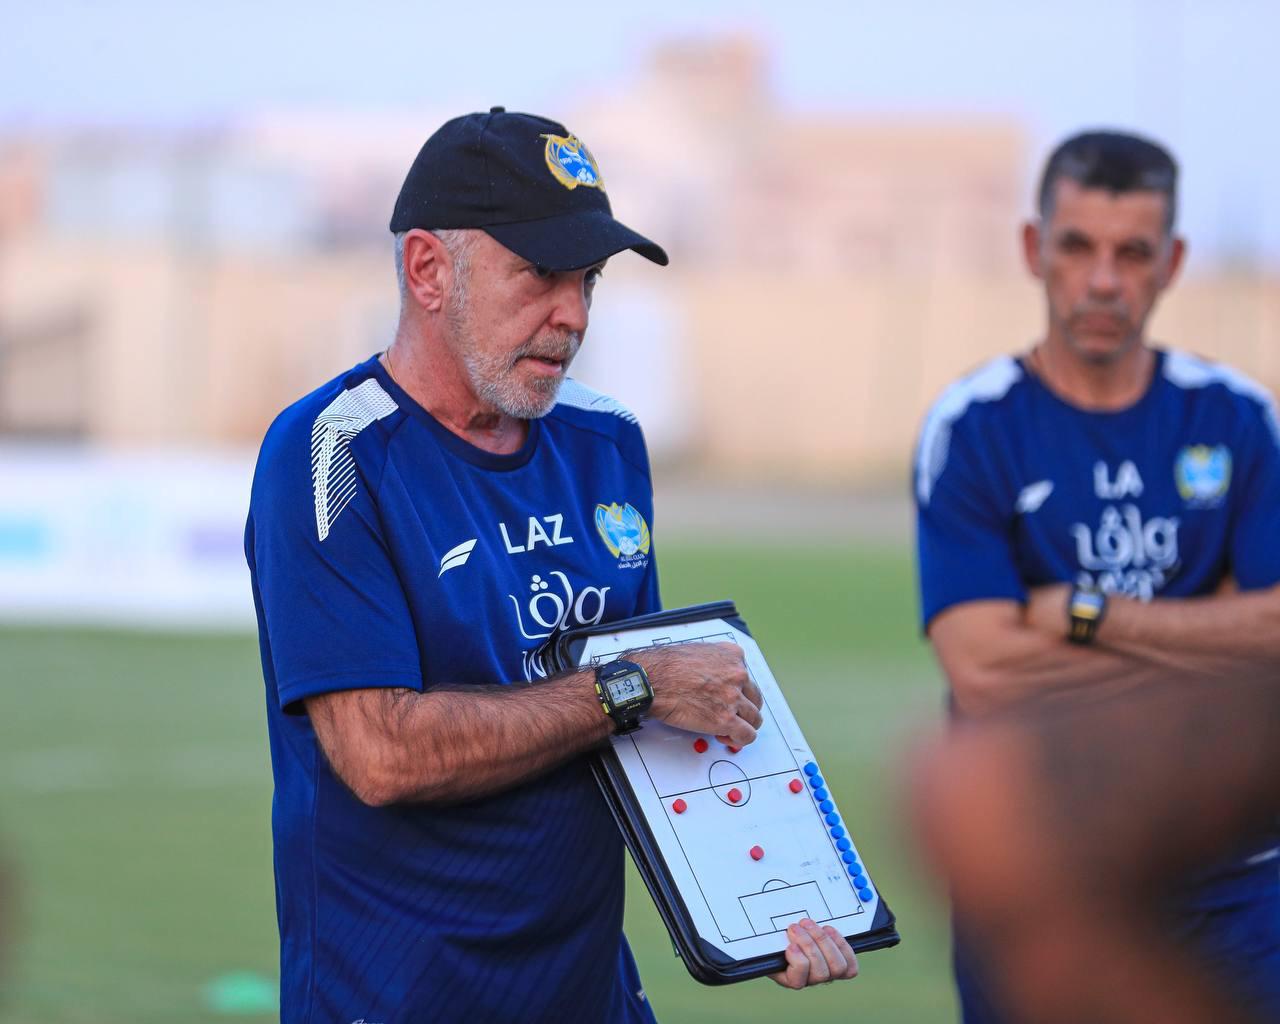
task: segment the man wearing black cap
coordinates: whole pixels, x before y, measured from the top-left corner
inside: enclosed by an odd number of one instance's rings
[[[593,672],[548,677],[537,649],[555,629],[639,615],[660,608],[651,532],[652,491],[644,440],[634,417],[620,404],[565,377],[585,333],[593,291],[608,257],[627,248],[665,265],[663,249],[613,219],[598,166],[586,147],[555,121],[496,109],[451,120],[427,141],[408,173],[393,214],[402,315],[392,346],[288,408],[266,434],[255,476],[246,540],[258,615],[276,792],[273,821],[282,965],[281,1021],[647,1021],[653,1018],[622,932],[622,844],[581,755],[632,721],[597,698]],[[733,645],[685,645],[634,655],[648,678],[639,713],[741,746],[755,738],[761,698]],[[842,937],[807,920],[790,928],[789,968],[774,980],[794,988],[856,974],[856,958]]]

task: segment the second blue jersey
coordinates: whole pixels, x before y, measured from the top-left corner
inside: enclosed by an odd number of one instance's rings
[[[287,409],[266,435],[257,469],[246,539],[258,611],[276,792],[273,811],[278,913],[282,934],[282,1021],[651,1020],[622,932],[623,847],[583,757],[496,796],[450,806],[366,807],[332,774],[304,711],[305,698],[336,690],[535,682],[546,674],[536,649],[555,629],[657,611],[659,600],[652,536],[653,510],[647,456],[636,419],[620,405],[570,380],[549,416],[531,424],[526,444],[512,455],[493,455],[469,445],[428,416],[372,359]]]
[[[1028,587],[1070,580],[1143,599],[1211,594],[1228,576],[1246,591],[1280,583],[1280,532],[1275,529],[1275,510],[1280,507],[1280,441],[1274,405],[1264,389],[1227,368],[1180,353],[1157,351],[1154,378],[1144,397],[1120,412],[1085,412],[1062,401],[1014,358],[999,358],[953,386],[933,407],[923,428],[915,468],[922,619],[925,623],[953,604],[982,599],[1025,599]]]

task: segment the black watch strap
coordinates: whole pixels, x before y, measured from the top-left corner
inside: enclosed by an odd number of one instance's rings
[[[1071,591],[1068,603],[1068,613],[1069,619],[1068,640],[1074,644],[1085,645],[1093,643],[1100,624],[1105,616],[1107,605],[1107,598],[1105,593],[1098,589],[1076,586]]]
[[[620,709],[610,714],[615,724],[615,735],[620,735],[635,731],[641,728],[641,711],[637,709],[628,710]]]

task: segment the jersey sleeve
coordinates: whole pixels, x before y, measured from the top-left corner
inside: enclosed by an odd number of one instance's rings
[[[975,600],[1006,599],[1025,602],[1027,594],[1016,567],[1012,536],[1011,503],[1004,501],[992,483],[999,477],[981,462],[973,435],[956,428],[945,441],[945,454],[938,469],[917,465],[915,498],[917,511],[917,550],[922,626],[926,629],[934,617],[953,605]],[[930,457],[924,451],[917,458]]]
[[[1280,428],[1274,403],[1251,404],[1256,413],[1248,418],[1243,439],[1236,456],[1239,462],[1237,486],[1233,487],[1235,506],[1230,551],[1232,574],[1241,589],[1261,589],[1280,582],[1280,531],[1277,527],[1277,511],[1280,507]]]
[[[250,564],[262,609],[279,704],[285,711],[300,712],[303,698],[330,691],[377,687],[423,688],[419,650],[408,603],[384,539],[373,491],[375,485],[352,459],[354,491],[334,516],[314,492],[307,438],[264,452],[255,476],[248,540]]]

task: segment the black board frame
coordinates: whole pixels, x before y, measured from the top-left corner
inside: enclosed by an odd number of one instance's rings
[[[667,928],[678,956],[695,979],[707,985],[721,985],[747,980],[783,970],[787,966],[782,952],[739,961],[698,934],[691,916],[611,743],[591,755],[591,769],[635,864]],[[749,636],[751,632],[732,601],[718,601],[567,630],[554,635],[547,641],[547,658],[553,671],[560,672],[578,668],[588,637],[650,627],[720,620]],[[846,938],[856,953],[893,947],[902,941],[893,915],[877,882],[878,903],[871,930]]]

